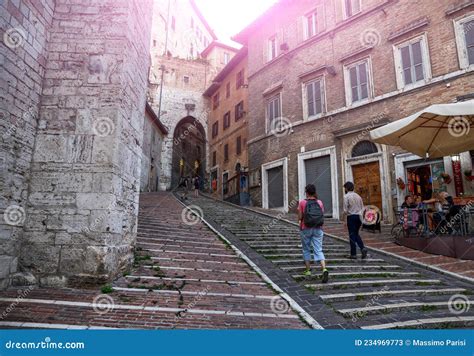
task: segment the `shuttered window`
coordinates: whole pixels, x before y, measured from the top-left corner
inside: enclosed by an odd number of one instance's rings
[[[369,82],[368,73],[368,64],[365,60],[365,62],[355,65],[349,68],[349,72],[352,102],[357,102],[368,98],[369,89],[368,84],[369,86],[368,80]]]
[[[218,134],[218,121],[214,123],[212,127],[212,136],[213,138],[217,136]]]
[[[311,14],[306,15],[305,20],[306,37],[307,39],[312,37],[317,34],[318,31],[317,26],[317,13],[315,12],[309,13]]]
[[[226,144],[224,146],[224,160],[226,163],[229,159],[229,146],[230,145]]]
[[[223,118],[223,126],[224,130],[228,128],[229,126],[230,128],[231,119],[231,115],[230,111],[226,113]]]
[[[236,154],[239,155],[241,154],[242,148],[242,141],[241,136],[238,136],[236,140]]]
[[[465,36],[466,46],[468,61],[470,65],[474,64],[474,20],[471,21],[467,22],[466,22],[463,27]]]
[[[278,95],[269,100],[267,106],[267,116],[270,129],[271,130],[276,127],[277,127],[277,123],[275,120],[281,117],[280,108],[280,96]]]
[[[323,113],[323,89],[322,80],[315,80],[317,81],[310,82],[306,84],[307,106],[308,113],[308,117],[311,117]]]
[[[403,77],[405,85],[412,84],[425,79],[422,50],[421,43],[421,38],[419,41],[412,43],[400,48],[401,60],[402,63]]]

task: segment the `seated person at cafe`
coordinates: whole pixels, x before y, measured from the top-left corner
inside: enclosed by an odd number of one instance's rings
[[[424,204],[432,205],[428,209],[428,222],[429,230],[433,232],[434,229],[438,227],[443,218],[449,211],[453,204],[453,200],[451,196],[447,192],[443,192],[439,193],[436,192],[431,199],[423,201]]]
[[[417,205],[414,201],[413,197],[411,195],[407,195],[406,197],[405,195],[404,203],[402,203],[401,208],[404,209],[406,208],[413,209],[417,207]]]

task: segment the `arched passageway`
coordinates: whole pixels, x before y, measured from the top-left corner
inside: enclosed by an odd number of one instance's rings
[[[205,177],[206,157],[206,133],[201,123],[195,117],[189,116],[182,119],[177,125],[174,132],[173,141],[172,172],[172,187],[175,187],[179,184],[181,177],[194,177],[197,173],[203,182]]]

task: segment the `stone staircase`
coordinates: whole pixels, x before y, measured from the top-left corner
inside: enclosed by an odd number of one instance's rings
[[[301,246],[297,227],[284,221],[278,220],[244,209],[204,197],[199,197],[188,202],[202,209],[204,218],[225,233],[230,234],[247,246],[249,251],[254,251],[273,264],[274,268],[286,273],[303,288],[310,292],[308,303],[322,302],[333,317],[326,315],[318,320],[317,315],[321,315],[320,307],[314,314],[309,311],[324,328],[350,328],[375,329],[400,328],[472,328],[474,324],[474,292],[473,285],[460,279],[419,267],[400,259],[375,252],[370,253],[366,260],[352,260],[346,257],[349,252],[349,244],[325,235],[323,249],[330,273],[329,283],[321,284],[319,266],[313,266],[313,277],[301,276],[304,269],[301,252]]]

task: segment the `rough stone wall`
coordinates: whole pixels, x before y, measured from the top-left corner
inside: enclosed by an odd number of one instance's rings
[[[18,239],[20,270],[34,273],[41,284],[56,286],[88,282],[95,283],[111,279],[130,263],[136,234],[140,172],[141,146],[143,134],[143,115],[145,108],[151,26],[151,1],[133,0],[105,1],[57,0],[49,33],[36,139],[31,132],[31,138],[34,143],[23,236]]]
[[[341,154],[341,139],[335,137],[333,131],[359,126],[370,128],[375,118],[383,116],[391,120],[403,118],[432,104],[453,102],[458,96],[474,92],[473,71],[462,72],[459,66],[453,24],[452,20],[473,12],[472,5],[451,15],[446,13],[450,6],[463,1],[444,0],[434,3],[427,1],[394,1],[382,11],[375,11],[336,29],[331,37],[332,30],[342,22],[340,9],[335,12],[334,1],[319,1],[325,10],[325,27],[326,35],[302,45],[301,21],[298,27],[298,21],[311,7],[303,1],[297,2],[285,9],[285,13],[273,16],[252,35],[249,44],[249,126],[250,142],[249,149],[250,169],[259,169],[262,164],[288,156],[289,200],[298,195],[298,180],[297,157],[303,146],[306,152],[335,145],[336,149],[339,188],[342,184],[344,163]],[[387,39],[392,32],[402,29],[408,24],[425,15],[430,22],[421,29],[406,34],[402,39],[407,39],[416,34],[426,32],[429,44],[429,51],[433,79],[457,73],[455,77],[406,92],[397,92],[393,50],[393,42]],[[374,95],[377,100],[355,108],[346,106],[342,58],[365,45],[363,35],[368,28],[374,42],[373,48],[366,53],[371,56],[374,88]],[[328,114],[319,119],[303,123],[302,79],[298,76],[323,65],[334,66],[335,75],[320,71],[325,77],[327,110]],[[262,93],[281,81],[282,115],[294,125],[288,135],[278,137],[265,133],[265,115],[266,99]],[[266,40],[274,33],[289,44],[290,51],[300,46],[297,50],[269,64],[264,63]],[[253,201],[261,206],[261,188],[256,188],[251,191]],[[390,147],[387,152],[390,171],[394,171],[392,152],[402,150]],[[361,2],[366,8],[384,3],[383,1]],[[380,96],[390,93],[396,96],[384,99]],[[388,180],[395,187],[394,176]],[[360,139],[369,138],[366,133]]]
[[[0,289],[7,287],[10,281],[9,275],[14,275],[18,269],[18,258],[23,235],[23,227],[25,223],[27,205],[28,185],[30,178],[30,167],[34,146],[38,112],[46,63],[48,32],[53,20],[54,1],[18,0],[9,0],[0,2],[0,136],[0,189]]]
[[[140,190],[143,192],[157,191],[158,187],[157,182],[158,182],[162,150],[163,135],[153,122],[149,115],[145,115],[144,127],[143,131],[144,133],[142,149],[143,152],[141,164],[141,179]]]

